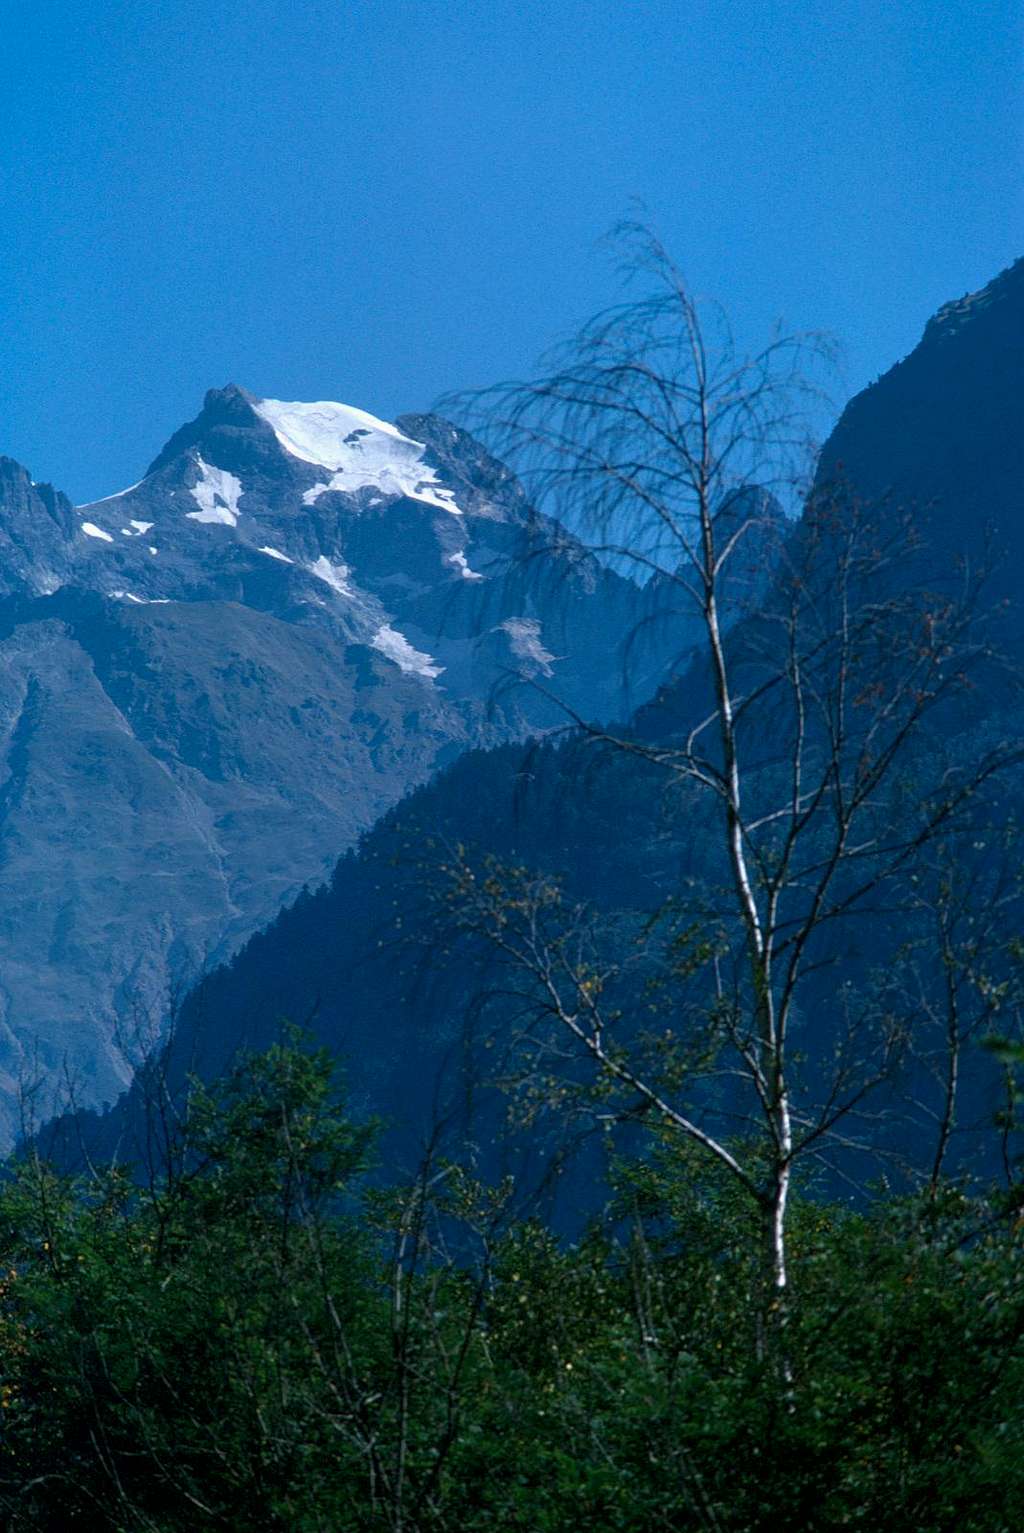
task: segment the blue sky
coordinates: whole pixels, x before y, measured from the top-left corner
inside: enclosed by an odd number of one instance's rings
[[[845,391],[861,387],[914,345],[931,310],[987,280],[1024,250],[1022,15],[1017,0],[545,0],[5,0],[0,101],[0,449],[84,501],[135,480],[172,430],[197,411],[205,388],[234,380],[266,396],[341,399],[386,416],[427,406],[440,392],[528,372],[542,349],[617,292],[599,237],[638,197],[694,285],[724,301],[741,336],[755,340],[774,322],[833,330],[845,346]]]

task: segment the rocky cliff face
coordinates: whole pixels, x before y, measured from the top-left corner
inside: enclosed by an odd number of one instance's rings
[[[306,884],[321,882],[339,856],[386,808],[469,745],[496,743],[564,722],[561,702],[591,718],[621,710],[621,645],[658,599],[596,564],[554,526],[532,516],[515,478],[463,432],[431,416],[406,417],[394,426],[340,404],[261,401],[234,387],[210,393],[199,416],[174,435],[137,486],[80,509],[7,459],[0,462],[0,1140],[11,1141],[23,1083],[69,1076],[84,1103],[116,1097],[174,994],[204,967],[224,958]],[[687,625],[666,621],[644,651],[652,678],[688,646]]]
[[[929,321],[915,350],[849,403],[821,455],[818,478],[821,487],[838,478],[876,505],[910,512],[935,569],[948,569],[966,559],[973,570],[987,569],[986,597],[992,603],[1003,598],[1011,604],[1010,627],[1016,638],[1024,635],[1020,574],[1024,547],[1024,265],[1022,258],[980,291],[947,304]]]
[[[489,982],[488,973],[441,965],[422,905],[415,847],[426,837],[478,846],[507,859],[563,875],[573,896],[590,905],[633,912],[659,907],[686,881],[701,879],[714,864],[704,819],[679,818],[657,774],[616,752],[595,763],[592,753],[551,745],[529,754],[514,747],[467,755],[385,819],[339,864],[332,885],[283,913],[274,927],[254,938],[232,967],[210,975],[187,999],[170,1065],[175,1084],[195,1061],[214,1073],[239,1042],[262,1044],[274,1037],[281,1018],[314,1015],[317,1034],[347,1061],[355,1102],[403,1128],[432,1121],[441,1079],[461,1058],[461,1027]],[[912,511],[922,535],[913,577],[957,578],[962,564],[1001,549],[986,598],[1012,597],[1019,611],[1024,528],[1024,266],[1021,261],[979,294],[947,306],[929,323],[917,350],[849,404],[821,457],[819,490],[838,479],[885,515],[889,506]],[[951,758],[971,756],[985,731],[1002,740],[1022,730],[1020,695],[982,686],[942,719]],[[696,665],[633,720],[640,734],[665,741],[689,730],[710,707],[700,665]],[[137,1153],[145,1126],[145,1091],[140,1085],[113,1114],[87,1125],[102,1153]],[[987,1126],[999,1104],[989,1056],[979,1049],[965,1058],[966,1119]],[[760,656],[756,619],[734,627],[730,641],[738,663]],[[759,550],[744,578],[745,596],[771,595]],[[1024,653],[1024,622],[1002,632],[1009,659],[1019,667]],[[1021,794],[1020,775],[1006,779],[1008,815]],[[74,1151],[84,1118],[61,1138]],[[827,992],[834,971],[825,966],[822,983]],[[919,1146],[900,1146],[911,1161]],[[868,942],[871,962],[883,961]]]

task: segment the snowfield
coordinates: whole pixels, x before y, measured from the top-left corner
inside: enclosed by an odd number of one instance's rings
[[[201,510],[187,513],[189,519],[208,524],[220,524],[236,528],[238,520],[238,501],[242,492],[241,481],[229,472],[207,464],[197,452],[196,462],[201,477],[189,491]]]
[[[331,478],[315,484],[303,494],[304,504],[311,505],[329,491],[350,494],[368,488],[381,491],[387,496],[412,498],[459,516],[463,515],[453,493],[439,481],[434,470],[424,460],[425,446],[403,435],[395,426],[356,408],[332,401],[307,402],[265,399],[253,402],[253,409],[270,425],[283,449],[302,461],[331,471]]]

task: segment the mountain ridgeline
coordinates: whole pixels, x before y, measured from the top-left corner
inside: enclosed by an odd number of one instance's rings
[[[633,634],[639,697],[687,653],[695,630],[662,582],[643,589],[597,562],[565,531],[533,512],[514,476],[465,433],[433,415],[404,416],[396,426],[344,405],[260,400],[234,386],[208,394],[201,413],[173,435],[138,484],[80,508],[9,459],[0,461],[0,1142],[10,1144],[23,1120],[26,1088],[40,1087],[32,1112],[45,1114],[63,1080],[86,1107],[115,1101],[190,983],[245,942],[309,885],[320,885],[346,850],[392,805],[465,750],[524,738],[565,722],[563,706],[594,719],[626,708],[622,650]]]
[[[1024,546],[1022,503],[1024,469],[1024,257],[980,291],[944,305],[928,323],[916,349],[849,402],[820,456],[818,486],[839,478],[852,484],[861,496],[887,510],[910,513],[931,556],[928,571],[948,573],[965,565],[986,575],[985,594],[989,606],[1009,602],[1008,622],[1013,641],[1020,644],[1024,614],[1019,577]]]
[[[433,1122],[450,1113],[463,1140],[494,1129],[494,1102],[481,1090],[476,1028],[486,998],[501,992],[504,981],[482,946],[454,940],[438,895],[438,870],[463,846],[561,878],[569,895],[629,931],[682,888],[712,888],[723,875],[707,802],[681,800],[651,761],[584,738],[523,744],[516,737],[548,716],[507,726],[503,741],[479,742],[467,728],[460,743],[478,745],[384,814],[340,859],[327,886],[301,896],[225,966],[207,975],[179,1008],[170,1052],[161,1066],[174,1089],[191,1069],[214,1076],[240,1045],[263,1045],[277,1036],[283,1019],[306,1024],[342,1058],[356,1107],[385,1114],[410,1160]],[[1024,656],[1018,572],[1024,551],[1020,498],[1024,475],[1024,267],[1020,262],[981,293],[941,310],[913,354],[850,403],[821,454],[815,496],[855,495],[883,533],[894,516],[910,511],[918,543],[898,580],[961,583],[964,570],[992,566],[982,597],[995,612],[1003,654],[999,687],[974,687],[942,715],[943,747],[952,761],[994,737],[1020,736],[1021,718],[1014,674]],[[707,673],[697,660],[660,676],[645,662],[639,691],[651,694],[626,727],[637,740],[672,742],[707,713]],[[390,618],[416,650],[458,669],[442,635],[437,592],[416,597],[371,561],[362,567],[350,546],[344,560],[377,601],[390,591]],[[152,1076],[139,1080],[112,1114],[85,1113],[56,1126],[54,1143],[78,1143],[130,1156],[145,1133]],[[966,1071],[964,1120],[989,1125],[998,1108],[999,1078],[988,1056],[974,1047]],[[572,578],[601,586],[598,610],[614,599],[629,610],[605,632],[601,663],[608,681],[619,636],[635,618],[637,596],[585,561]],[[893,1077],[888,1103],[914,1087],[920,1110],[901,1121],[900,1148],[909,1150],[934,1116],[929,1069],[920,1080]],[[854,956],[855,972],[866,977],[907,939],[899,921],[883,921]],[[454,429],[416,419],[404,429],[434,444],[435,459],[455,481],[448,453],[471,448]],[[735,663],[755,665],[761,635],[757,614],[733,625],[729,641]],[[474,545],[438,544],[440,560],[483,573],[483,556]],[[622,698],[600,690],[591,671],[586,706],[593,715],[621,716]],[[299,554],[282,524],[266,540],[308,568],[315,549]],[[592,605],[580,586],[565,605],[583,622]],[[218,460],[248,484],[253,470],[224,450]],[[494,550],[494,524],[481,512],[480,543]],[[822,971],[820,1002],[833,1006],[833,975]],[[398,531],[387,559],[392,573],[407,534]],[[494,612],[481,627],[492,635],[508,619]],[[554,678],[550,690],[568,695],[571,674]],[[319,484],[302,471],[299,500]],[[470,501],[455,531],[474,524]],[[264,451],[260,430],[246,450]],[[217,409],[242,410],[235,395]],[[815,1042],[808,1033],[807,1056],[813,1069]],[[1018,780],[1007,778],[1006,793],[1020,793]],[[490,557],[510,558],[504,543]],[[368,544],[371,521],[359,520]]]

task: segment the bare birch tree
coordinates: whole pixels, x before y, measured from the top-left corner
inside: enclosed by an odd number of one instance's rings
[[[940,833],[953,838],[959,814],[1013,754],[1002,744],[960,767],[941,764],[928,740],[990,654],[976,624],[978,583],[963,573],[929,590],[911,528],[890,508],[863,508],[845,493],[816,494],[784,532],[768,502],[806,489],[808,407],[817,396],[807,380],[822,352],[816,338],[779,336],[753,357],[739,356],[720,314],[697,301],[662,247],[645,230],[626,229],[634,274],[651,279],[653,292],[598,316],[557,356],[552,372],[533,382],[498,386],[475,399],[476,417],[496,427],[501,451],[527,475],[538,501],[616,562],[672,583],[700,621],[703,638],[686,678],[662,692],[641,727],[618,731],[572,720],[586,738],[637,760],[637,792],[654,792],[652,770],[675,787],[677,813],[709,846],[709,876],[723,890],[706,929],[714,934],[689,965],[677,1026],[651,1038],[621,955],[612,956],[594,913],[568,903],[552,881],[455,857],[449,865],[458,920],[493,943],[509,966],[507,988],[528,1020],[517,1035],[567,1066],[574,1050],[647,1121],[696,1145],[747,1190],[763,1223],[768,1310],[782,1313],[789,1275],[786,1214],[793,1173],[800,1161],[868,1142],[855,1126],[905,1050],[906,1018],[889,1011],[864,983],[873,940],[882,959],[918,860]],[[736,616],[744,580],[757,587],[758,610]],[[691,1040],[666,1069],[665,1037]],[[697,1013],[713,1052],[694,1040]],[[716,1111],[710,1081],[726,1092]]]

